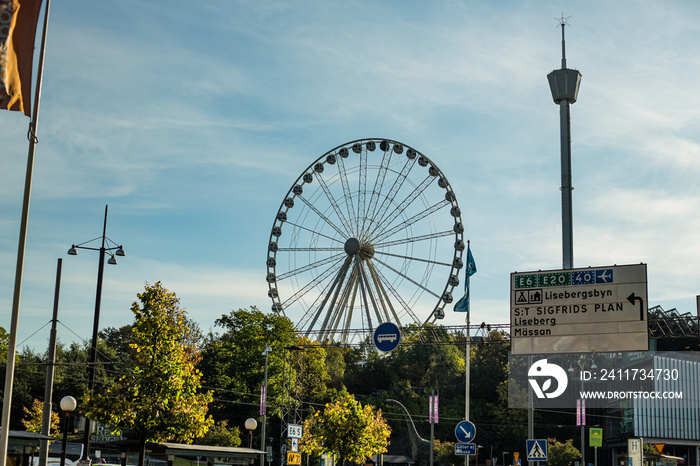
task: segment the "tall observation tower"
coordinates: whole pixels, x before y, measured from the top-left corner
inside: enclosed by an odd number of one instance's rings
[[[568,69],[566,65],[565,44],[565,19],[562,14],[561,22],[562,38],[562,53],[561,68],[553,71],[547,75],[548,80],[554,102],[560,106],[560,132],[561,154],[561,171],[562,221],[563,269],[573,269],[573,224],[572,201],[571,152],[570,107],[577,99],[581,78],[581,74],[576,70]]]

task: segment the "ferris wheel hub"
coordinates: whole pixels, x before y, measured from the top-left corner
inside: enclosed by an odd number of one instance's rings
[[[360,251],[360,244],[359,240],[353,237],[350,237],[345,243],[344,249],[347,254],[351,256],[355,255],[356,254]]]

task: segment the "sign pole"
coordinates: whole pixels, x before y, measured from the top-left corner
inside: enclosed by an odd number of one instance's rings
[[[434,418],[435,414],[434,412],[435,408],[434,403],[434,390],[432,390],[431,393],[429,406],[430,428],[431,441],[430,456],[430,466],[433,466],[434,462]]]
[[[466,336],[465,369],[465,421],[469,421],[470,396],[470,339],[471,341],[470,333],[470,312],[467,312],[466,319],[465,318],[467,334],[466,332]],[[465,466],[469,466],[469,455],[465,455]]]

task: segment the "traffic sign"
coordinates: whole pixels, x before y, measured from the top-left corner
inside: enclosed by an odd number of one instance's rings
[[[589,446],[598,447],[602,447],[603,432],[603,428],[595,428],[591,427],[589,430]]]
[[[466,443],[472,442],[476,434],[476,430],[475,426],[472,422],[468,421],[462,421],[457,424],[455,430],[455,434],[459,442]]]
[[[297,439],[301,439],[302,437],[303,430],[301,425],[291,424],[288,425],[287,437],[292,439],[296,438]]]
[[[287,464],[294,466],[302,465],[301,464],[301,454],[297,452],[288,452],[287,455]]]
[[[476,444],[472,443],[455,443],[455,455],[476,455]]]
[[[547,439],[529,439],[526,441],[527,461],[547,461]]]
[[[528,354],[603,351],[648,351],[647,306],[647,277],[646,264],[516,273],[511,274],[511,350],[513,354]]]
[[[401,336],[399,328],[397,325],[390,322],[385,322],[377,327],[374,333],[374,344],[379,351],[386,352],[392,352],[399,344]]]

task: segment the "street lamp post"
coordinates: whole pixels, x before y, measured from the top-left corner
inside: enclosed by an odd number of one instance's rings
[[[126,256],[122,246],[115,243],[106,236],[106,230],[108,206],[106,204],[102,236],[77,245],[74,243],[68,251],[68,255],[78,255],[78,249],[82,249],[99,251],[99,258],[95,305],[93,328],[90,352],[90,362],[88,366],[88,388],[91,392],[94,388],[96,363],[97,361],[97,342],[99,326],[100,309],[104,269],[105,255],[109,255],[110,257],[107,263],[111,265],[118,265],[115,256]],[[86,416],[85,421],[84,443],[85,447],[85,455],[89,460],[90,448],[90,421]],[[84,245],[101,238],[101,246],[97,248],[84,246]],[[113,246],[107,247],[110,242]]]
[[[71,396],[66,396],[61,399],[60,403],[60,407],[65,413],[65,414],[62,445],[60,462],[60,466],[65,466],[66,455],[67,441],[68,428],[70,413],[75,410],[77,406],[77,402],[75,398]]]
[[[261,452],[266,450],[265,440],[266,430],[266,399],[267,391],[268,371],[268,367],[269,353],[271,352],[271,348],[267,342],[266,347],[262,354],[265,356],[265,360],[264,381],[263,388],[261,391],[261,413],[262,417],[261,436]],[[260,459],[260,465],[262,466],[264,463],[264,454],[261,454]]]
[[[249,432],[249,448],[253,449],[252,448],[252,434],[253,430],[255,430],[257,426],[257,421],[253,418],[248,418],[245,422],[245,427]]]
[[[581,462],[582,466],[587,466],[585,460],[585,422],[586,424],[585,415],[585,399],[581,398],[579,400],[580,405],[578,408],[580,411],[581,443]],[[572,374],[575,372],[573,365],[578,366],[581,392],[583,392],[583,376],[582,371],[585,369],[582,358],[571,363],[567,371]],[[593,369],[598,368],[593,359],[590,359],[591,363],[590,368]]]

